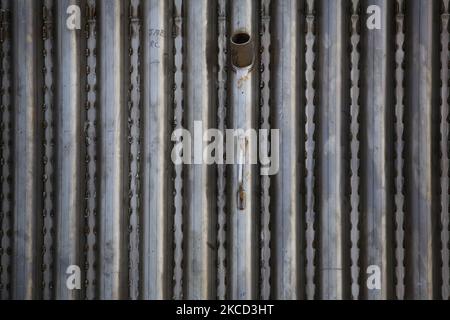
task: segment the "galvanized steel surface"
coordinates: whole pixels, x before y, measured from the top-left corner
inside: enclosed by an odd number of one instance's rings
[[[385,299],[449,299],[449,85],[449,0],[92,0],[1,0],[0,31],[1,124],[0,129],[0,299]],[[270,146],[272,154],[279,150],[279,171],[276,175],[260,176],[260,165],[218,164],[175,164],[172,160],[173,130],[184,128],[193,134],[199,122],[202,129],[279,129],[279,144]],[[81,290],[68,290],[66,269],[73,264],[81,267]],[[66,23],[70,4],[81,8],[81,29],[70,30]],[[237,156],[250,157],[255,141],[237,140]],[[374,289],[366,284],[374,265],[380,272],[380,289]],[[381,28],[368,29],[373,4],[379,8]]]

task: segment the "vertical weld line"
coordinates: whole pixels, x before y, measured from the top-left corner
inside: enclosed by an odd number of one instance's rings
[[[10,292],[11,260],[11,236],[12,218],[11,213],[12,209],[11,162],[11,156],[12,152],[11,147],[12,143],[11,138],[11,89],[11,51],[10,4],[9,0],[1,0],[0,43],[1,52],[0,63],[1,84],[0,129],[1,148],[0,151],[1,177],[0,181],[1,185],[0,230],[0,300],[6,300],[11,298]]]
[[[96,250],[97,240],[97,172],[97,104],[97,59],[96,36],[96,5],[95,0],[88,0],[87,5],[87,16],[86,29],[87,47],[86,49],[87,63],[86,73],[87,77],[86,115],[85,132],[86,158],[85,179],[86,183],[85,198],[86,205],[85,218],[85,288],[86,294],[85,298],[91,300],[98,297],[96,288],[97,256]]]
[[[130,44],[129,52],[130,56],[130,76],[129,99],[128,140],[130,145],[129,154],[130,159],[129,168],[129,193],[128,197],[129,205],[129,239],[130,243],[129,248],[129,294],[131,299],[135,300],[139,298],[139,207],[139,202],[140,182],[139,180],[140,166],[140,94],[139,89],[140,85],[139,78],[140,28],[141,24],[138,11],[140,0],[132,0],[130,4],[130,24],[129,28]]]
[[[360,163],[359,150],[360,146],[359,135],[359,118],[360,74],[360,55],[359,50],[360,36],[359,32],[360,28],[360,5],[359,0],[352,0],[351,31],[351,107],[350,111],[351,115],[351,205],[351,272],[352,286],[351,290],[353,299],[357,300],[359,297],[359,239],[360,233],[359,229],[360,203]]]
[[[4,276],[6,268],[6,263],[4,257],[6,254],[6,250],[4,250],[4,246],[3,242],[4,236],[6,239],[7,218],[5,218],[4,209],[3,211],[4,194],[3,192],[4,188],[3,184],[4,180],[3,175],[5,164],[3,159],[4,141],[3,133],[4,131],[4,125],[3,121],[4,109],[3,104],[1,101],[0,112],[0,180],[0,185],[1,191],[0,198],[1,202],[0,211],[0,299],[7,299],[2,297],[6,295],[6,291],[4,283],[8,279]],[[3,63],[4,51],[3,45],[4,41],[5,26],[5,12],[2,5],[0,9],[0,72],[1,76],[0,80],[1,84],[0,99],[3,100],[4,93],[3,84],[4,81],[3,76],[5,74],[4,69]]]
[[[217,185],[218,191],[217,198],[218,204],[218,236],[217,240],[218,246],[217,283],[217,298],[222,300],[226,298],[226,214],[225,210],[226,206],[225,194],[226,184],[226,165],[217,165],[218,177]],[[224,133],[227,109],[226,103],[227,91],[226,85],[227,81],[227,39],[226,0],[219,0],[218,9],[218,85],[218,130]],[[225,150],[224,157],[226,157]]]
[[[174,200],[175,204],[174,223],[174,254],[173,299],[183,299],[183,169],[183,165],[175,165],[175,178],[174,182],[175,188],[175,195]],[[183,0],[174,0],[174,83],[174,123],[176,129],[181,129],[183,126],[183,43]]]
[[[404,205],[405,201],[404,194],[404,106],[404,89],[403,85],[404,79],[404,59],[405,55],[404,46],[405,39],[404,26],[404,0],[396,0],[396,37],[395,41],[396,45],[395,60],[396,65],[395,76],[395,95],[396,99],[395,112],[395,222],[395,231],[396,247],[395,251],[396,263],[395,267],[396,279],[396,295],[397,299],[403,299],[405,291],[404,283],[405,279],[405,265],[404,256],[405,252],[404,239]]]
[[[261,128],[265,130],[270,130],[270,125],[269,121],[270,113],[270,47],[271,43],[270,32],[270,0],[262,0],[261,7],[261,83],[261,105],[262,109],[261,116],[262,123]],[[261,293],[260,291],[261,299],[266,300],[270,298],[270,293],[271,289],[270,282],[271,271],[270,266],[271,253],[270,248],[271,235],[270,224],[270,197],[269,193],[270,185],[270,178],[267,176],[261,176],[262,191],[261,208],[262,212],[261,227]]]
[[[53,272],[54,268],[54,227],[55,223],[54,218],[54,207],[53,203],[54,195],[54,147],[54,96],[53,67],[54,49],[53,10],[53,0],[45,0],[43,8],[43,36],[44,44],[43,55],[44,103],[43,107],[44,117],[44,122],[43,127],[44,131],[43,150],[44,148],[43,163],[44,167],[43,176],[44,201],[43,216],[43,232],[44,242],[42,254],[43,254],[43,262],[42,266],[43,276],[43,299],[52,299],[54,296],[53,284],[54,278]]]
[[[314,281],[315,277],[315,223],[316,219],[314,190],[315,186],[314,166],[315,164],[315,81],[315,71],[314,67],[315,61],[315,42],[316,38],[315,31],[315,14],[314,10],[315,0],[308,0],[306,14],[306,56],[305,54],[306,69],[305,73],[306,85],[305,95],[306,99],[306,108],[305,106],[306,118],[305,130],[306,136],[306,178],[306,232],[306,293],[309,300],[314,299],[315,293],[315,285]]]
[[[448,89],[449,80],[449,0],[442,0],[441,25],[441,58],[440,64],[441,72],[441,95],[440,140],[441,157],[440,161],[441,171],[441,188],[440,192],[441,202],[441,245],[442,263],[441,267],[442,271],[442,298],[446,300],[449,298],[449,154],[448,150],[449,128],[449,106],[448,102],[449,94],[449,87]]]

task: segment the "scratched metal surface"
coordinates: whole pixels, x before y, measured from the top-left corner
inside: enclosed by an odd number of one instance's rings
[[[0,0],[0,299],[446,299],[450,299],[449,208],[449,0],[15,0]],[[193,132],[195,121],[202,121],[203,128],[280,129],[280,169],[277,175],[259,176],[259,166],[193,164],[175,165],[171,159],[173,129],[185,128]],[[232,63],[231,34],[245,30],[253,39],[253,65],[242,82]],[[68,265],[81,266],[81,290],[68,290],[66,283]],[[81,8],[81,30],[68,30],[66,7],[74,4]],[[381,7],[381,30],[367,30],[368,5]],[[366,286],[368,266],[378,265],[382,284],[377,291]],[[236,196],[245,187],[245,197]]]

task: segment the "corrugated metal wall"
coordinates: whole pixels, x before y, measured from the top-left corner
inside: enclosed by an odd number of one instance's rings
[[[0,170],[1,203],[0,220],[0,299],[170,299],[252,299],[449,299],[449,0],[62,0],[1,0],[0,31],[0,77],[1,81]],[[175,165],[171,159],[173,130],[180,127],[194,132],[196,121],[202,121],[202,128],[279,129],[279,143],[280,167],[277,175],[261,176],[258,165]],[[242,83],[232,60],[231,35],[238,31],[250,34],[254,63]],[[82,289],[70,291],[66,285],[68,265],[81,267]],[[81,30],[68,29],[69,5],[78,5],[81,10]],[[379,7],[381,30],[367,28],[371,4]],[[373,265],[379,267],[381,288],[371,290],[366,283]],[[236,197],[245,186],[245,198]]]

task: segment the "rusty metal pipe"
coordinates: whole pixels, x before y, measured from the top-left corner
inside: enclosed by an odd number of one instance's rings
[[[254,41],[252,37],[246,29],[236,29],[233,34],[230,41],[231,59],[233,67],[238,68],[242,68],[249,67],[254,63],[255,52]]]

